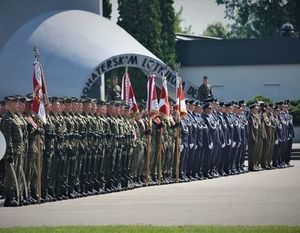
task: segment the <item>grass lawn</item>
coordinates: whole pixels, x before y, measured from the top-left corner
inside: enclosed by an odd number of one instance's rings
[[[13,233],[11,232],[18,233],[78,233],[102,233],[106,232],[113,233],[192,233],[196,232],[211,233],[251,233],[255,232],[264,233],[295,233],[300,232],[300,226],[239,226],[183,226],[169,227],[147,226],[133,226],[116,225],[112,226],[74,226],[52,227],[24,227],[4,228],[0,228],[0,233]]]

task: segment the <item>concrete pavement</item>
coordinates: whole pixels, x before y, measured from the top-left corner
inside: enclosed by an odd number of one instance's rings
[[[266,171],[202,181],[168,185],[147,187],[128,191],[84,198],[24,207],[10,208],[3,207],[3,200],[0,209],[0,226],[30,226],[53,225],[97,225],[122,224],[181,225],[215,224],[230,225],[300,225],[300,161],[291,161],[296,167]]]

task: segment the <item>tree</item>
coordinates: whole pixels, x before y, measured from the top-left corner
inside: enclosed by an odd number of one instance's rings
[[[220,22],[214,22],[216,23],[209,24],[203,33],[204,37],[205,36],[217,37],[225,39],[229,38],[230,34],[228,29]]]
[[[178,12],[175,13],[175,24],[174,22],[175,28],[175,32],[178,33],[186,34],[190,35],[194,35],[194,33],[192,31],[192,27],[190,24],[188,27],[184,27],[183,29],[182,25],[183,19],[182,17],[183,7],[181,6]]]
[[[118,0],[118,7],[119,15],[117,23],[120,26],[139,41],[140,41],[141,36],[140,29],[140,13],[139,0]]]
[[[110,0],[103,0],[103,16],[109,19],[111,19],[112,8],[112,4],[111,4]]]
[[[176,60],[176,55],[175,46],[176,42],[175,27],[175,11],[173,7],[174,0],[160,0],[161,21],[162,23],[161,37],[162,45],[161,43],[162,53],[162,60],[166,63],[172,67]]]
[[[250,0],[234,0],[230,1],[226,0],[216,0],[217,4],[225,5],[225,11],[226,17],[235,21],[231,26],[231,32],[234,37],[243,38],[253,38],[276,37],[280,37],[280,29],[283,24],[295,18],[297,14],[295,10],[297,4],[299,8],[299,1],[295,0],[258,0],[254,1]]]
[[[162,48],[161,50],[162,44],[161,35],[162,29],[160,5],[159,0],[140,0],[140,33],[143,35],[139,40],[143,45],[158,57],[161,58],[162,56]]]

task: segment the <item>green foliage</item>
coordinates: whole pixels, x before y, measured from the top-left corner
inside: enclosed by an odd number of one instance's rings
[[[216,23],[209,24],[203,33],[204,36],[216,37],[220,38],[225,39],[229,38],[230,34],[230,33],[226,26],[225,26],[220,22],[214,22]]]
[[[139,41],[141,41],[140,40],[142,36],[141,32],[141,28],[140,11],[139,0],[118,0],[118,7],[119,15],[117,23],[120,26]]]
[[[147,98],[147,94],[146,90],[147,84],[147,77],[143,71],[137,68],[133,68],[129,67],[128,70],[130,77],[131,84],[132,84],[136,99],[139,103],[142,99],[146,100]],[[122,78],[125,72],[125,68],[117,68],[106,73],[105,76],[106,97],[106,101],[110,101],[108,94],[110,89],[112,88],[112,79],[114,76],[118,77],[118,84],[121,88],[122,86]]]
[[[300,233],[300,226],[167,226],[156,226],[142,225],[138,226],[130,225],[129,226],[123,225],[114,225],[112,226],[70,226],[48,227],[24,227],[4,228],[0,228],[0,233],[4,232],[7,233],[66,233],[72,232],[73,233],[104,233],[108,232],[113,233],[195,233],[199,232],[206,233],[215,233],[219,232],[228,233],[241,233],[239,232],[248,233]]]
[[[217,4],[225,5],[225,11],[226,17],[235,21],[231,26],[232,37],[241,38],[255,38],[276,37],[280,37],[280,28],[284,23],[289,22],[293,24],[296,29],[296,32],[300,33],[300,19],[299,15],[300,9],[300,1],[294,0],[273,0],[269,1],[263,0],[258,0],[254,1],[248,0],[216,0]]]
[[[103,0],[103,16],[109,19],[111,19],[112,8],[112,4],[111,4],[110,0]]]
[[[183,20],[182,16],[183,8],[182,6],[181,6],[178,12],[175,13],[175,23],[174,21],[175,27],[175,31],[176,33],[180,33],[190,35],[194,35],[194,32],[192,32],[192,27],[190,24],[188,27],[184,27],[184,29],[181,24],[182,24]]]
[[[290,110],[291,115],[293,116],[293,120],[295,125],[300,125],[300,100],[295,100],[297,101],[291,101]]]
[[[162,29],[161,15],[160,6],[159,0],[151,0],[153,1],[145,0],[140,0],[140,22],[139,22],[141,25],[140,29],[141,35],[143,35],[139,40],[144,46],[157,56],[157,57],[162,58],[162,41],[161,37]]]
[[[271,104],[273,103],[271,99],[267,97],[263,96],[258,96],[254,97],[254,99],[249,100],[247,103],[248,106],[257,101],[262,101],[266,104]]]
[[[176,58],[175,43],[176,45],[175,24],[175,11],[173,7],[174,0],[160,0],[161,20],[162,24],[161,37],[162,42],[161,46],[162,50],[162,59],[163,61],[171,66],[175,64]]]
[[[149,50],[164,62],[172,67],[176,60],[175,41],[176,43],[175,26],[176,18],[173,6],[174,0],[118,0],[118,7],[119,15],[117,24],[123,28]],[[131,76],[131,82],[134,88],[137,100],[146,99],[146,85],[147,79],[143,72],[130,69],[129,72]],[[122,77],[124,70],[119,75],[118,71],[113,71],[118,73],[117,77]],[[110,74],[106,75],[110,77]]]

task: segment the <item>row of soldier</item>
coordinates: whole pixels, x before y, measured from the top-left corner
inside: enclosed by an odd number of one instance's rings
[[[286,103],[279,103],[275,106],[252,104],[248,112],[244,101],[223,103],[211,98],[202,103],[191,99],[186,101],[188,110],[187,115],[180,120],[171,105],[171,115],[168,119],[157,115],[150,119],[144,110],[138,113],[130,112],[129,107],[119,102],[105,103],[101,100],[51,97],[47,106],[47,123],[39,126],[36,118],[31,112],[32,97],[10,96],[5,99],[5,111],[2,111],[1,130],[7,142],[7,150],[3,160],[5,165],[3,186],[6,206],[16,206],[37,203],[38,193],[36,158],[37,153],[36,140],[40,137],[42,148],[41,197],[43,201],[52,201],[129,189],[147,184],[174,183],[179,174],[179,181],[189,181],[243,173],[247,171],[244,162],[247,147],[249,150],[249,171],[288,166],[290,157],[293,134],[293,123]],[[175,141],[179,135],[180,140]]]

